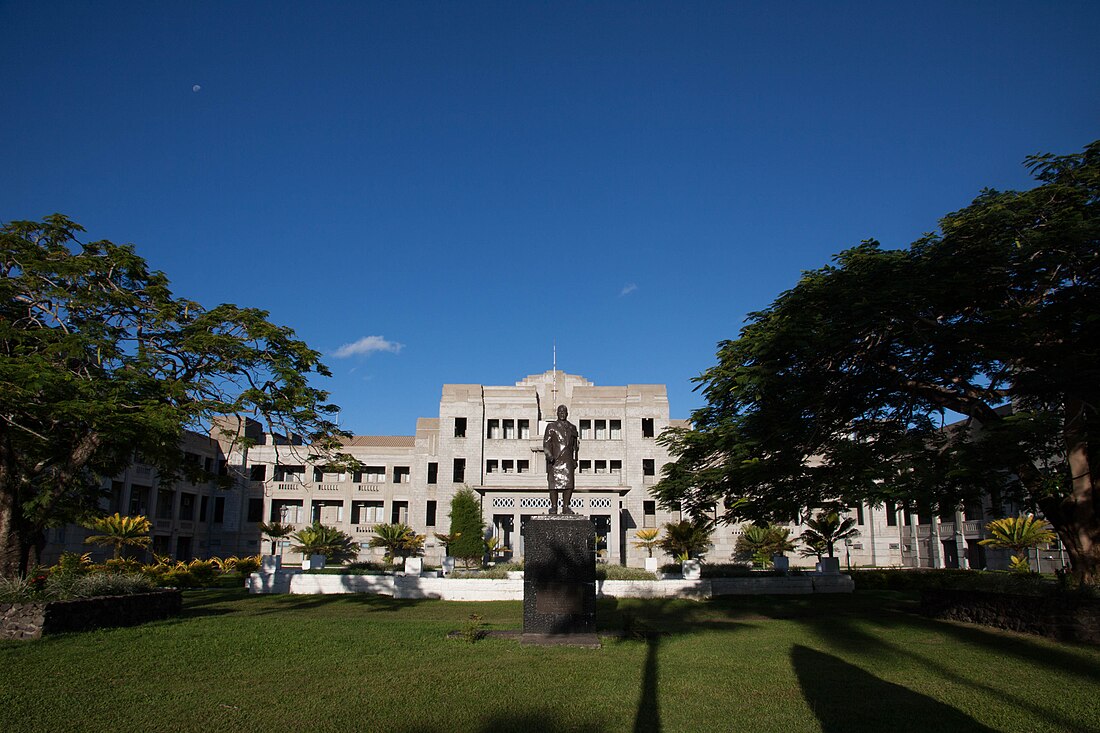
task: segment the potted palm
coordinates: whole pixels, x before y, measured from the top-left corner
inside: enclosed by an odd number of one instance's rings
[[[119,560],[122,548],[127,546],[144,548],[149,546],[151,542],[150,534],[152,526],[150,521],[144,516],[129,517],[117,513],[108,516],[96,518],[84,526],[99,533],[86,538],[84,543],[88,543],[111,546],[114,548],[114,559]]]
[[[677,558],[681,563],[682,576],[686,579],[699,579],[701,575],[701,563],[698,557],[710,547],[710,537],[712,530],[705,519],[685,520],[665,525],[665,534],[657,545],[665,552]]]
[[[269,523],[260,522],[259,527],[262,534],[271,541],[271,554],[262,558],[262,568],[265,573],[270,573],[279,570],[281,566],[281,556],[277,552],[278,540],[290,536],[293,532],[293,526],[276,521]]]
[[[1054,541],[1056,535],[1046,521],[1029,514],[1024,516],[1002,518],[988,523],[987,528],[991,536],[980,541],[980,544],[998,549],[1009,549],[1013,554],[1010,563],[1010,570],[1025,573],[1031,570],[1027,555],[1029,549]]]
[[[840,572],[839,558],[834,557],[834,549],[837,542],[857,537],[861,533],[855,528],[856,520],[850,517],[841,519],[839,512],[833,511],[820,511],[814,518],[806,520],[805,524],[807,528],[799,538],[807,547],[807,551],[817,556],[817,572],[835,574]],[[822,557],[822,553],[827,553],[827,558]]]
[[[340,563],[353,558],[357,555],[358,546],[349,535],[333,527],[314,522],[311,526],[302,529],[290,536],[297,543],[291,547],[292,551],[301,554],[303,558],[302,570],[321,569],[325,567],[326,562]]]
[[[636,540],[633,544],[637,547],[647,550],[647,557],[645,560],[645,569],[650,572],[656,572],[658,568],[658,559],[653,557],[653,549],[659,546],[660,541],[659,536],[660,530],[656,528],[648,528],[636,530]]]

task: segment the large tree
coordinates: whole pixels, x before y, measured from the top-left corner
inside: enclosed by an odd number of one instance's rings
[[[837,256],[831,266],[804,273],[799,283],[763,311],[751,314],[738,339],[719,343],[718,363],[697,378],[707,403],[693,414],[694,428],[669,431],[663,438],[677,460],[667,467],[656,490],[662,502],[697,510],[718,504],[728,520],[790,518],[806,507],[840,508],[858,501],[948,512],[967,499],[991,492],[1040,509],[1057,531],[1080,578],[1094,581],[1100,568],[1100,515],[1097,507],[1100,451],[1100,141],[1076,155],[1030,157],[1026,163],[1040,185],[1024,192],[985,190],[967,207],[943,218],[937,231],[900,250],[887,250],[870,240]]]
[[[44,544],[44,529],[99,513],[102,479],[119,473],[137,454],[168,476],[202,470],[181,460],[180,439],[184,429],[208,430],[214,419],[226,415],[256,415],[275,429],[307,435],[319,454],[338,450],[340,433],[328,417],[337,410],[309,380],[316,375],[329,375],[318,355],[288,329],[269,322],[265,311],[225,304],[210,309],[172,294],[165,274],[151,270],[131,246],[102,241],[83,243],[77,238],[83,228],[61,215],[53,215],[40,222],[14,221],[0,228],[0,576],[22,573]],[[236,433],[225,438],[244,442]]]

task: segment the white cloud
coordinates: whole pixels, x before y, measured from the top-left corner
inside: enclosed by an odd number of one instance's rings
[[[633,283],[629,283],[623,287],[620,292],[620,298],[630,294],[638,289],[637,284]]]
[[[336,358],[344,358],[356,355],[369,355],[376,352],[382,352],[399,353],[404,346],[403,344],[387,340],[382,336],[366,336],[356,341],[345,344],[338,348],[332,355]]]

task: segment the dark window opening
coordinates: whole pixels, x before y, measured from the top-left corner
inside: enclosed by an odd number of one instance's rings
[[[464,417],[456,417],[454,424],[454,437],[459,438],[466,438],[467,423],[467,419]]]
[[[258,522],[262,521],[263,511],[263,498],[249,498],[248,502],[247,519],[248,522]]]
[[[223,523],[224,519],[225,505],[225,497],[216,497],[214,505],[213,520],[214,523]]]
[[[432,527],[436,526],[437,502],[434,500],[428,500],[426,506],[426,518],[425,522],[426,526]]]
[[[438,481],[438,462],[429,462],[427,466],[427,484],[436,484]]]
[[[199,522],[206,522],[207,520],[209,497],[205,496],[200,497],[199,512]]]
[[[655,476],[655,459],[643,459],[642,464],[643,471],[643,475],[648,476]]]
[[[250,480],[255,481],[262,481],[266,480],[267,470],[267,464],[257,464],[250,467]]]
[[[643,513],[644,517],[643,522],[643,527],[650,528],[656,527],[656,501],[643,501]]]
[[[655,433],[654,422],[654,418],[642,418],[642,434],[644,438],[653,438]]]
[[[465,474],[466,462],[465,458],[455,458],[453,462],[453,482],[460,483],[465,481]]]

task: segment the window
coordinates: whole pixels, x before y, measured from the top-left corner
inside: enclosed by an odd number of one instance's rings
[[[964,504],[964,519],[967,521],[975,521],[983,519],[982,505],[980,500],[971,499],[966,501]]]
[[[362,472],[362,480],[366,483],[384,483],[386,473],[385,466],[365,466]]]
[[[426,526],[432,527],[436,526],[437,502],[434,500],[428,500],[426,503],[426,518],[425,522]]]
[[[517,469],[517,473],[530,473],[530,465],[529,460],[524,459],[516,460]]]
[[[466,438],[467,423],[467,419],[464,417],[456,417],[454,420],[454,437],[459,438]]]
[[[453,461],[453,469],[452,478],[454,483],[460,483],[465,481],[465,472],[466,462],[465,458],[455,458]]]
[[[195,494],[182,493],[180,500],[180,507],[179,518],[184,521],[192,521],[194,516],[195,504]]]
[[[147,505],[150,488],[132,485],[130,490],[129,515],[132,516],[145,515],[147,512]]]
[[[622,471],[622,460],[610,460],[610,473],[616,475],[621,475]]]
[[[491,419],[487,421],[487,437],[490,439],[497,439],[501,438],[500,423],[499,419]]]
[[[495,459],[490,459],[486,461],[486,474],[492,474],[498,472],[498,461]]]
[[[383,511],[384,505],[382,501],[352,501],[352,509],[351,522],[354,524],[363,524],[380,523],[384,521]]]
[[[162,489],[157,492],[157,508],[156,515],[158,519],[172,520],[173,516],[173,506],[174,495],[171,490]]]
[[[607,460],[596,460],[594,463],[594,474],[605,474],[607,471]]]
[[[607,439],[607,420],[595,420],[595,440],[603,440]]]
[[[518,427],[519,439],[524,440],[530,439],[530,429],[529,420],[525,419],[521,419],[517,421]]]
[[[438,462],[429,462],[427,466],[427,484],[437,484],[438,480]]]
[[[324,474],[323,469],[316,467],[313,470],[313,481],[318,483],[324,481]]]
[[[649,528],[656,527],[656,501],[648,500],[643,502],[643,527]]]
[[[213,469],[213,459],[210,457],[205,457],[203,466],[206,473],[211,473]]]
[[[395,501],[392,503],[391,514],[391,523],[395,524],[399,523],[404,524],[408,523],[408,501]]]
[[[258,522],[262,521],[263,511],[263,498],[249,498],[248,503],[247,518],[246,522]]]
[[[502,472],[507,474],[514,472],[514,461],[510,459],[505,459],[501,461],[501,466]]]
[[[897,526],[897,508],[893,501],[885,501],[886,521],[888,526]]]
[[[643,459],[642,463],[643,475],[646,476],[655,476],[655,459]]]
[[[214,523],[219,524],[224,522],[225,504],[225,497],[216,497],[214,506],[213,519]]]
[[[250,480],[255,481],[265,481],[267,473],[267,464],[255,464],[250,467]]]
[[[861,526],[864,525],[864,514],[863,503],[856,505],[856,517],[857,525]]]
[[[393,470],[393,482],[396,484],[402,484],[411,482],[410,481],[411,468],[407,466],[395,466]]]
[[[304,481],[305,467],[301,465],[276,465],[274,469],[274,480],[278,482]]]
[[[654,418],[642,418],[642,438],[654,438]]]
[[[510,440],[515,438],[515,420],[508,419],[503,421],[503,437]]]
[[[207,522],[208,506],[208,497],[203,495],[200,499],[199,509],[199,513],[198,522]]]
[[[620,420],[611,420],[609,424],[610,439],[615,440],[620,440],[622,436],[622,425]]]
[[[587,474],[592,472],[591,464],[592,464],[591,460],[580,460],[578,467],[578,473],[583,474]]]
[[[592,433],[591,420],[583,419],[579,421],[580,440],[590,440],[592,437]]]

